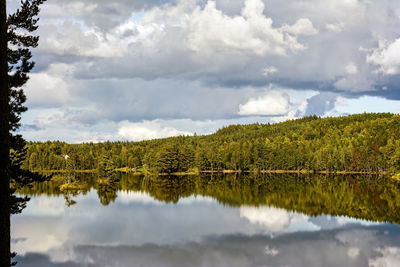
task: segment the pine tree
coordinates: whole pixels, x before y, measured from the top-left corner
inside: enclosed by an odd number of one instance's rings
[[[14,133],[20,126],[21,114],[28,109],[22,104],[27,100],[22,87],[29,79],[28,74],[34,66],[30,49],[38,45],[39,37],[32,34],[38,28],[37,24],[38,20],[37,16],[40,10],[39,7],[45,0],[22,0],[20,8],[13,14],[7,17],[6,10],[6,0],[1,0],[0,9],[0,92],[1,90],[0,99],[0,131],[1,147],[0,158],[1,200],[0,198],[1,206],[1,242],[0,266],[9,266],[11,253],[10,255],[9,213],[19,213],[23,209],[28,198],[20,198],[13,195],[15,189],[33,181],[44,180],[45,177],[22,169],[21,167],[26,154],[25,141],[20,135]],[[8,189],[10,184],[12,184],[12,190]]]
[[[10,227],[9,184],[9,137],[8,118],[9,114],[8,109],[8,92],[9,94],[7,78],[8,69],[7,64],[7,35],[6,12],[6,0],[0,0],[0,237],[0,266],[8,266],[10,263]]]
[[[99,178],[108,178],[112,176],[115,172],[115,165],[113,161],[107,156],[106,155],[102,155],[99,160],[97,168]]]
[[[21,168],[26,155],[26,143],[22,136],[14,133],[20,126],[21,114],[28,109],[22,104],[27,100],[22,87],[29,79],[28,74],[36,64],[31,60],[32,56],[30,49],[38,46],[39,37],[32,34],[38,28],[37,24],[39,20],[37,16],[40,10],[39,7],[45,0],[23,0],[19,9],[7,18],[7,38],[8,44],[7,51],[8,73],[9,105],[9,120],[10,160],[11,164],[10,169],[10,181],[14,189],[35,181],[45,180],[45,177]],[[12,195],[11,200],[11,213],[20,213],[27,200],[26,198],[18,198]]]

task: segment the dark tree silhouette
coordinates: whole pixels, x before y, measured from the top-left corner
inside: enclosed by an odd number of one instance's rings
[[[1,206],[1,243],[0,266],[10,266],[10,221],[9,217],[11,213],[19,213],[23,209],[28,198],[19,198],[14,195],[15,189],[34,181],[44,180],[45,177],[22,169],[21,167],[26,154],[26,144],[21,135],[14,133],[20,126],[21,114],[28,109],[22,104],[27,100],[22,87],[29,79],[28,74],[34,66],[30,49],[38,45],[39,37],[32,34],[38,28],[37,24],[38,20],[37,16],[40,10],[39,7],[45,0],[21,0],[21,7],[14,13],[7,17],[6,10],[6,0],[1,0],[0,21],[0,64],[0,102],[0,139],[1,144],[0,157],[0,175],[1,182],[0,186],[1,194],[0,198]]]
[[[8,121],[9,112],[8,111],[8,94],[9,94],[7,78],[8,69],[7,64],[7,35],[6,12],[6,0],[0,0],[0,238],[0,266],[8,266],[10,263],[10,232],[9,183],[9,143],[8,138],[9,134]]]

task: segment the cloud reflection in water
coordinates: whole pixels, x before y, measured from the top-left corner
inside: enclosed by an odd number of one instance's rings
[[[344,217],[324,216],[313,217],[273,207],[258,207],[244,206],[237,208],[224,206],[208,197],[190,197],[182,199],[176,204],[167,204],[154,199],[145,193],[139,192],[119,192],[116,201],[108,206],[99,205],[95,191],[91,191],[87,195],[78,197],[78,203],[70,208],[62,209],[48,202],[58,203],[57,198],[50,198],[44,195],[34,197],[22,215],[13,216],[13,249],[18,252],[19,266],[196,266],[362,266],[400,266],[400,229],[396,226],[388,224],[372,224]]]

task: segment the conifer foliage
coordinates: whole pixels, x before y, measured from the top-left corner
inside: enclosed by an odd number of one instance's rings
[[[21,168],[26,155],[26,143],[22,136],[15,133],[20,126],[21,114],[27,110],[24,104],[26,97],[23,90],[23,87],[29,79],[28,74],[35,65],[32,59],[32,52],[29,50],[38,46],[39,37],[33,34],[38,28],[37,24],[39,20],[38,16],[40,9],[40,5],[46,0],[21,0],[21,5],[15,12],[7,17],[6,12],[6,0],[1,0],[1,37],[2,41],[1,52],[1,88],[2,92],[1,96],[2,104],[1,117],[2,143],[2,149],[8,156],[2,154],[0,160],[3,161],[1,168],[5,170],[2,174],[2,182],[1,186],[5,191],[0,193],[4,195],[8,195],[9,187],[11,183],[10,198],[2,197],[1,201],[8,204],[4,207],[10,212],[3,212],[6,210],[1,210],[2,214],[19,213],[23,209],[28,198],[19,198],[13,195],[16,189],[33,181],[40,181],[47,178],[33,173],[28,170]],[[3,254],[0,257],[6,260],[1,262],[1,266],[9,265],[10,257]],[[10,254],[8,245],[8,256]]]
[[[28,157],[24,163],[25,167],[31,170],[64,170],[63,155],[68,154],[74,155],[75,168],[79,170],[90,170],[99,163],[104,162],[104,154],[115,163],[115,168],[130,168],[141,169],[154,173],[170,173],[192,171],[220,171],[224,170],[245,171],[283,170],[298,171],[326,171],[333,172],[337,171],[354,172],[381,172],[400,173],[400,118],[399,114],[381,113],[366,113],[340,117],[322,118],[314,116],[273,124],[232,125],[221,129],[214,134],[202,136],[183,136],[137,142],[115,142],[72,144],[60,142],[28,143]]]
[[[14,190],[19,187],[30,183],[33,181],[44,180],[45,177],[20,168],[26,156],[26,143],[20,134],[15,134],[15,132],[20,126],[21,114],[28,109],[23,105],[26,100],[26,97],[22,87],[29,79],[28,74],[36,64],[32,60],[32,54],[30,49],[38,46],[39,36],[36,36],[32,33],[37,30],[39,18],[37,16],[40,10],[39,7],[45,0],[23,0],[19,9],[14,13],[8,16],[7,23],[8,28],[7,35],[8,46],[7,50],[8,72],[9,100],[9,120],[10,160],[11,164],[10,171],[10,181]],[[11,213],[19,213],[25,205],[27,199],[18,198],[12,195],[11,200]]]
[[[9,93],[7,79],[8,68],[7,63],[7,45],[6,4],[6,0],[0,0],[0,237],[0,266],[8,266],[10,263],[10,218],[9,213],[10,209],[9,202],[9,143],[8,139],[9,135],[8,126],[8,95]]]

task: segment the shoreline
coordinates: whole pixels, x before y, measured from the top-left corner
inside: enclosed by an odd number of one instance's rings
[[[336,171],[322,170],[318,171],[310,170],[244,170],[208,170],[180,172],[168,173],[155,173],[143,171],[137,171],[134,169],[124,168],[120,168],[115,170],[116,172],[125,173],[129,173],[135,175],[175,175],[177,176],[203,174],[211,173],[209,174],[218,173],[250,173],[273,174],[286,174],[290,173],[295,174],[322,174],[355,175],[359,174],[360,175],[392,175],[386,171]],[[93,169],[94,170],[75,170],[71,171],[63,170],[39,170],[33,172],[46,173],[65,173],[69,172],[82,173],[97,173],[97,170]],[[394,178],[400,180],[400,174],[391,176]]]
[[[310,170],[212,170],[190,171],[186,172],[164,173],[138,172],[134,171],[134,169],[117,169],[118,172],[127,173],[138,174],[161,175],[191,175],[205,173],[246,173],[280,174],[290,173],[297,174],[328,174],[351,175],[362,174],[367,175],[391,175],[386,171],[336,171],[322,170],[318,171]]]

